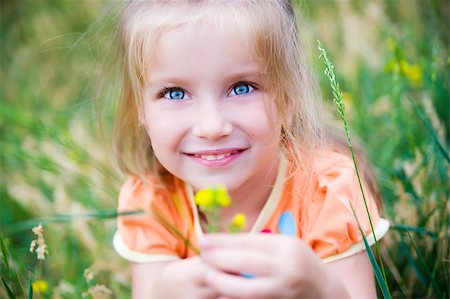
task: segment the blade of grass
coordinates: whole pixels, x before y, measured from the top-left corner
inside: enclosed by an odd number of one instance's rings
[[[395,225],[391,225],[390,228],[396,230],[400,232],[404,232],[409,231],[417,233],[422,235],[426,235],[430,237],[434,240],[437,238],[437,233],[432,232],[422,227],[405,225],[399,224],[393,224]]]
[[[337,106],[340,117],[343,122],[348,144],[352,157],[360,189],[364,202],[365,207],[369,221],[372,233],[373,233],[375,241],[375,248],[381,265],[381,269],[384,279],[384,283],[387,284],[387,278],[385,272],[383,263],[377,239],[374,233],[373,223],[371,218],[362,184],[357,165],[352,144],[346,119],[345,114],[345,107],[339,85],[336,80],[336,77],[334,73],[334,66],[328,58],[327,53],[320,40],[317,40],[320,54],[319,59],[320,57],[325,65],[325,74],[329,80],[333,95],[333,100]],[[389,291],[389,287],[387,285],[387,294],[390,296],[386,298],[391,298],[391,295]],[[378,264],[375,265],[378,267]]]
[[[447,150],[443,145],[435,129],[433,128],[428,119],[417,106],[412,100],[409,96],[406,97],[410,103],[413,107],[416,114],[417,114],[427,130],[428,130],[432,138],[438,147],[438,148],[440,152],[450,165],[450,158],[449,154]]]
[[[28,293],[28,299],[32,299],[33,297],[32,279],[32,275],[30,271],[29,274],[29,278]]]
[[[2,256],[2,264],[0,265],[4,265],[5,269],[4,268],[4,272],[1,266],[0,268],[2,273],[2,281],[4,286],[7,290],[8,294],[12,293],[13,297],[15,298],[15,294],[13,286],[9,286],[4,276],[4,275],[8,275],[7,279],[12,280],[11,273],[10,260],[10,258],[12,262],[11,256],[6,245],[2,234],[0,234],[0,245]],[[18,273],[17,271],[13,271],[16,277],[18,283],[21,289],[23,290],[23,286]]]
[[[401,251],[405,256],[407,260],[409,265],[414,271],[419,282],[423,284],[426,284],[426,278],[424,274],[422,272],[420,268],[415,261],[414,257],[412,256],[408,247],[404,241],[402,237],[400,237],[399,240],[399,244]]]
[[[422,202],[423,202],[423,200],[416,191],[411,181],[411,178],[407,176],[404,170],[405,169],[400,168],[395,172],[395,176],[403,183],[403,187],[405,188],[405,192],[411,194],[415,204],[418,205]],[[419,218],[422,218],[422,213],[423,213],[419,208],[418,212],[419,212],[421,217]]]
[[[105,219],[116,218],[120,216],[124,216],[145,213],[143,210],[139,210],[123,212],[117,212],[117,210],[101,210],[93,212],[84,214],[62,214],[50,217],[32,219],[24,221],[11,224],[4,230],[9,234],[24,230],[28,230],[40,223],[62,223],[75,221],[79,220],[98,219]]]
[[[1,273],[2,275],[1,279],[3,284],[3,288],[7,294],[10,299],[12,298],[16,298],[12,289],[9,285],[7,281],[5,279],[5,275],[9,275],[10,271],[9,260],[9,255],[5,244],[2,236],[0,234],[0,245],[2,256]]]
[[[1,278],[3,285],[3,287],[7,294],[10,299],[14,299],[17,297],[14,294],[14,293],[5,280],[3,276]]]
[[[438,230],[438,238],[435,242],[433,247],[434,247],[433,253],[437,251],[437,254],[433,254],[432,256],[436,256],[433,267],[432,274],[432,278],[435,279],[438,273],[439,266],[445,269],[441,275],[443,276],[436,278],[441,280],[446,282],[444,284],[443,297],[447,297],[450,293],[449,273],[448,268],[448,264],[450,261],[448,258],[448,254],[449,226],[450,224],[448,220],[449,218],[449,210],[447,209],[448,205],[449,198],[447,197],[444,202],[440,210],[440,215],[438,223],[442,224]],[[431,286],[428,292],[427,297],[431,297]]]
[[[6,271],[9,271],[10,268],[9,263],[9,253],[6,247],[6,245],[4,241],[3,237],[0,233],[0,245],[2,256],[2,265],[4,266]]]
[[[374,271],[376,279],[379,285],[382,292],[384,298],[392,298],[391,294],[390,293],[386,278],[383,274],[380,269],[370,246],[365,236],[361,226],[358,218],[351,202],[349,202],[352,209],[352,211],[356,220],[358,224],[358,227],[362,236],[365,248],[367,252]],[[375,234],[373,233],[373,234],[375,238]]]
[[[437,297],[441,298],[442,297],[442,293],[432,274],[427,265],[427,264],[423,258],[423,256],[419,249],[416,245],[411,235],[407,230],[406,233],[407,234],[416,253],[418,259],[421,265],[425,271],[426,278],[428,283],[431,283],[432,286],[437,295]]]
[[[185,244],[188,247],[198,255],[200,255],[200,251],[196,246],[191,243],[189,239],[188,239],[173,225],[158,211],[154,210],[152,210],[152,214],[170,231],[178,238],[182,240]]]
[[[400,289],[402,293],[401,297],[406,297],[407,293],[408,293],[408,289],[403,276],[400,273],[398,265],[394,262],[390,255],[385,252],[385,250],[382,250],[382,255],[383,259],[386,264],[386,265]]]

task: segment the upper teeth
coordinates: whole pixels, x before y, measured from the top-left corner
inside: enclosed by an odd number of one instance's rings
[[[218,160],[223,159],[226,157],[227,157],[236,152],[235,150],[234,152],[230,152],[225,154],[213,155],[203,155],[197,154],[194,156],[210,161]]]

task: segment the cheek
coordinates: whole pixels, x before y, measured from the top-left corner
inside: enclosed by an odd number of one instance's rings
[[[267,142],[274,142],[275,139],[279,138],[281,130],[280,122],[278,120],[278,115],[275,108],[270,105],[266,104],[262,101],[256,103],[247,109],[243,110],[238,109],[235,111],[242,111],[242,115],[240,117],[241,121],[246,128],[247,133],[256,138],[260,140],[267,140]]]
[[[162,155],[176,149],[183,134],[184,122],[176,113],[160,109],[157,105],[151,106],[150,105],[146,107],[145,118],[145,125],[148,135],[150,138],[153,149],[158,158]]]
[[[162,130],[161,126],[164,126],[163,118],[162,118],[160,113],[158,113],[153,105],[148,104],[145,106],[144,125],[151,142],[152,148],[154,152],[158,159],[160,159],[159,154],[164,151],[165,143],[165,139],[163,138],[163,134],[161,134]]]

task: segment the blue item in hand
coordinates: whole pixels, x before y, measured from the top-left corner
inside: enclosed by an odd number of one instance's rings
[[[278,222],[278,229],[279,233],[283,235],[296,236],[297,234],[296,226],[293,218],[291,212],[287,211],[286,211],[281,214],[281,215]]]

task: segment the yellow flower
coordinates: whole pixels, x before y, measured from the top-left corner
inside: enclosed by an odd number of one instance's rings
[[[194,197],[194,202],[203,209],[207,210],[214,206],[213,196],[212,193],[213,193],[212,189],[206,188],[207,189],[202,189],[197,192]]]
[[[203,209],[208,210],[212,208],[217,207],[227,208],[231,204],[231,200],[227,192],[226,187],[222,185],[216,186],[199,190],[195,195],[194,202]]]
[[[237,213],[233,218],[230,224],[229,231],[232,232],[238,232],[245,228],[246,224],[246,216],[242,213]]]
[[[415,87],[419,87],[421,83],[422,77],[422,73],[420,68],[419,65],[415,64],[411,64],[406,61],[407,60],[402,60],[400,63],[400,67],[403,75],[407,78],[411,85]]]
[[[225,186],[221,185],[220,185],[213,189],[215,193],[214,199],[215,197],[215,203],[219,205],[221,207],[226,208],[230,206],[231,202],[231,200],[228,194]]]
[[[246,217],[243,213],[239,213],[234,216],[232,221],[232,225],[243,228],[246,224]]]
[[[45,293],[48,289],[48,283],[44,280],[35,280],[37,281],[32,282],[32,288],[34,292],[39,293]]]

